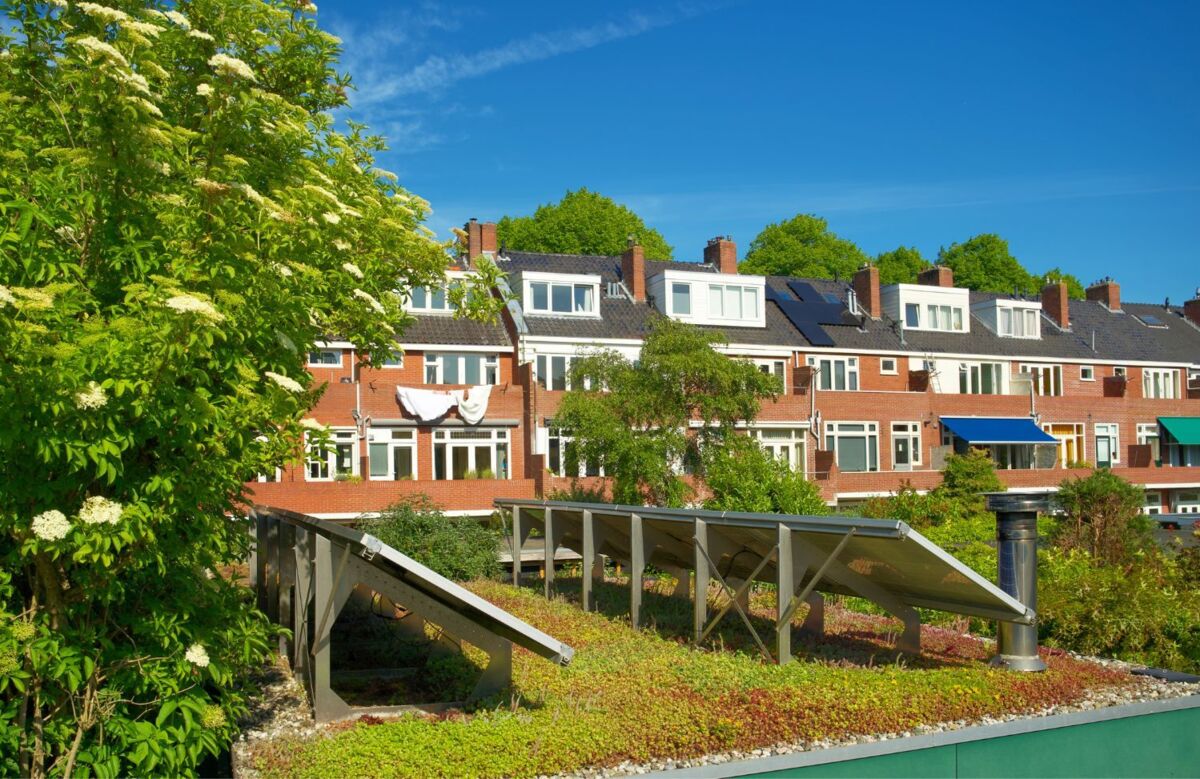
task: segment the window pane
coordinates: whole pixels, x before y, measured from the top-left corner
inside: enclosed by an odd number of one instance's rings
[[[507,479],[509,476],[508,447],[507,443],[496,443],[496,464],[494,476],[499,479]]]
[[[337,474],[348,474],[353,472],[353,444],[337,444],[335,450],[335,466]]]
[[[833,362],[834,370],[834,389],[838,390],[842,390],[846,389],[845,363],[841,360]]]
[[[911,441],[908,438],[903,436],[894,438],[894,457],[896,465],[910,465],[909,449]]]
[[[1013,332],[1012,326],[1013,310],[1005,308],[1000,310],[999,330],[1002,335],[1011,335]]]
[[[443,355],[441,359],[442,365],[442,379],[441,383],[450,384],[456,384],[460,383],[459,376],[459,355]]]
[[[980,391],[984,394],[996,394],[997,390],[995,382],[995,366],[990,364],[986,364],[982,366],[981,376],[982,380]]]
[[[741,299],[741,291],[740,287],[732,286],[726,286],[724,296],[724,316],[739,319],[742,317]]]
[[[837,439],[837,458],[839,470],[852,472],[859,472],[868,470],[868,463],[867,442],[865,437],[845,437]]]
[[[757,291],[752,288],[743,288],[743,313],[746,318],[757,318],[758,314],[757,305]]]
[[[412,289],[411,296],[411,303],[414,308],[419,308],[423,309],[427,307],[427,290],[423,287],[416,287]]]
[[[431,302],[430,306],[432,309],[443,310],[448,307],[446,291],[444,287],[439,287],[431,291]]]
[[[370,443],[368,448],[369,452],[370,478],[386,478],[388,475],[388,443]]]
[[[470,468],[469,464],[470,448],[463,446],[451,447],[451,479],[462,479]]]
[[[427,362],[425,369],[425,382],[428,384],[433,384],[438,383],[437,378],[437,364],[432,362]]]
[[[498,365],[488,362],[485,367],[485,372],[484,383],[491,385],[495,385],[498,384]]]
[[[547,466],[550,471],[558,475],[563,475],[563,468],[561,446],[561,440],[559,436],[552,433],[548,439]]]
[[[593,288],[589,285],[576,285],[574,288],[574,310],[578,313],[591,313],[593,310]]]
[[[832,366],[832,362],[829,360],[820,360],[820,386],[822,390],[831,390],[833,385]]]
[[[571,293],[572,289],[570,285],[556,285],[551,285],[551,295],[552,311],[562,313],[568,313],[572,311]]]
[[[919,327],[919,306],[916,304],[910,303],[906,305],[906,325],[909,327]]]
[[[552,383],[550,388],[554,390],[567,390],[566,383],[567,359],[565,356],[554,356],[552,359]]]
[[[937,329],[939,326],[938,307],[935,305],[928,305],[927,308],[928,318],[927,327]]]
[[[409,447],[395,447],[393,451],[394,463],[394,470],[393,479],[414,478],[413,455],[413,449]]]
[[[713,317],[719,317],[724,316],[723,297],[723,287],[719,285],[710,285],[709,290],[709,315]]]
[[[481,383],[480,369],[481,358],[476,355],[465,355],[463,359],[465,364],[465,370],[464,383],[472,385],[477,385]]]
[[[852,369],[849,373],[848,377],[849,383],[849,389],[855,391],[858,389],[858,375],[856,369]]]
[[[548,357],[540,354],[537,358],[537,383],[544,389],[548,388],[549,384],[548,365]]]
[[[539,311],[545,311],[549,309],[548,296],[548,285],[545,283],[536,282],[530,284],[532,296],[532,310]]]
[[[690,285],[676,283],[672,285],[672,309],[673,313],[681,315],[691,315],[690,300]]]

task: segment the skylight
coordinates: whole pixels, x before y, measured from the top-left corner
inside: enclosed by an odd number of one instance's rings
[[[1166,323],[1153,314],[1141,314],[1134,317],[1140,321],[1148,327],[1164,329],[1168,327]]]

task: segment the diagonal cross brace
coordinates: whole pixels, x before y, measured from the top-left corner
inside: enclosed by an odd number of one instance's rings
[[[800,604],[805,601],[856,532],[856,528],[851,527],[810,580],[801,593],[792,598],[783,614],[779,618],[776,624],[776,630],[784,629],[791,621]]]
[[[737,590],[731,587],[721,575],[716,564],[708,554],[699,538],[695,538],[696,548],[703,554],[709,565],[711,574],[730,597],[730,601],[711,620],[696,643],[700,645],[731,608],[736,610],[766,660],[772,662],[773,658],[738,601],[744,591],[748,590],[757,575],[761,572],[777,549],[777,545],[767,552],[750,575]],[[696,598],[707,597],[704,593],[696,592]]]

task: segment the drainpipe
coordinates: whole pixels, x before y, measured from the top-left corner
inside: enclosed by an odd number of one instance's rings
[[[1037,605],[1037,545],[1038,541],[1037,518],[1039,511],[1046,510],[1047,502],[1044,496],[1033,494],[1009,493],[990,493],[986,495],[988,510],[996,513],[997,521],[998,569],[999,586],[1002,590],[1036,613]],[[1037,619],[1032,625],[1026,625],[1005,621],[998,622],[997,641],[998,655],[991,660],[992,666],[1008,670],[1031,672],[1044,671],[1046,666],[1038,654]]]

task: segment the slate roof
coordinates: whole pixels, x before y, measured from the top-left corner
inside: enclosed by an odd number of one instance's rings
[[[972,315],[969,333],[902,330],[886,316],[878,320],[854,316],[844,309],[841,324],[822,325],[840,351],[868,350],[923,354],[964,354],[1018,359],[1025,358],[1187,363],[1200,365],[1200,330],[1182,316],[1182,308],[1126,302],[1120,312],[1111,311],[1097,301],[1069,301],[1070,331],[1064,331],[1043,314],[1040,340],[999,337]],[[522,292],[521,274],[526,271],[598,275],[602,278],[599,320],[523,314],[530,335],[606,339],[642,339],[655,313],[653,305],[605,296],[605,285],[621,280],[621,257],[551,254],[510,251],[497,257],[499,267],[509,274],[510,285],[518,298]],[[702,328],[722,332],[732,343],[804,348],[812,346],[772,302],[766,302],[766,328]],[[825,297],[846,304],[850,283],[842,281],[768,276],[767,285],[787,298],[795,297],[786,285],[790,281],[804,281]],[[647,278],[667,269],[715,273],[713,266],[691,262],[647,261]],[[1001,294],[971,291],[970,305],[996,299],[1023,299]],[[1137,319],[1138,314],[1154,314],[1166,327],[1150,327]]]
[[[402,344],[444,344],[449,345],[462,344],[512,347],[511,339],[500,321],[485,323],[467,319],[457,319],[448,314],[414,314],[416,321],[406,328],[398,339]]]

